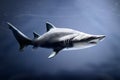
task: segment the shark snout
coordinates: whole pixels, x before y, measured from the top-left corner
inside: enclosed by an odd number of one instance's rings
[[[99,35],[97,38],[100,40],[104,39],[106,36],[104,35]]]
[[[92,44],[97,44],[97,43],[105,38],[105,35],[98,35],[94,37],[93,38],[92,36],[93,40],[90,40],[89,43]]]

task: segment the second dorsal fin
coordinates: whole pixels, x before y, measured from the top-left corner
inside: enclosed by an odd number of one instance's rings
[[[55,26],[49,22],[46,22],[46,30],[47,32],[51,29],[56,27]]]
[[[34,32],[33,31],[34,38],[37,38],[41,36],[37,33],[35,32]]]

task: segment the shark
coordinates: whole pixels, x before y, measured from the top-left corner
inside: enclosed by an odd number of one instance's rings
[[[59,28],[55,27],[52,23],[48,22],[46,22],[46,33],[45,33],[42,35],[37,34],[39,33],[33,32],[34,37],[35,38],[31,39],[27,36],[21,32],[21,31],[11,24],[12,23],[7,22],[7,24],[9,27],[9,28],[12,32],[19,44],[19,50],[22,51],[23,51],[23,48],[29,46],[27,45],[32,45],[33,47],[33,49],[40,47],[45,48],[53,49],[53,51],[48,57],[48,58],[52,58],[56,56],[61,50],[71,50],[82,49],[94,46],[99,42],[103,40],[105,37],[105,35],[94,35],[78,31],[79,30],[76,30],[68,28]]]

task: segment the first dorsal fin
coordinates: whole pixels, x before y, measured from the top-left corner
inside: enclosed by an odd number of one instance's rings
[[[37,33],[35,32],[34,32],[33,31],[34,38],[37,38],[41,36]]]
[[[51,29],[56,27],[55,26],[49,22],[46,22],[46,30],[47,32]]]

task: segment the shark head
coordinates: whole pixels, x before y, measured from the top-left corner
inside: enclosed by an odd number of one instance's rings
[[[73,38],[72,43],[73,41],[73,47],[76,48],[81,49],[94,46],[99,42],[103,40],[105,37],[105,35],[94,35],[86,34],[82,34],[84,35],[79,35]]]

